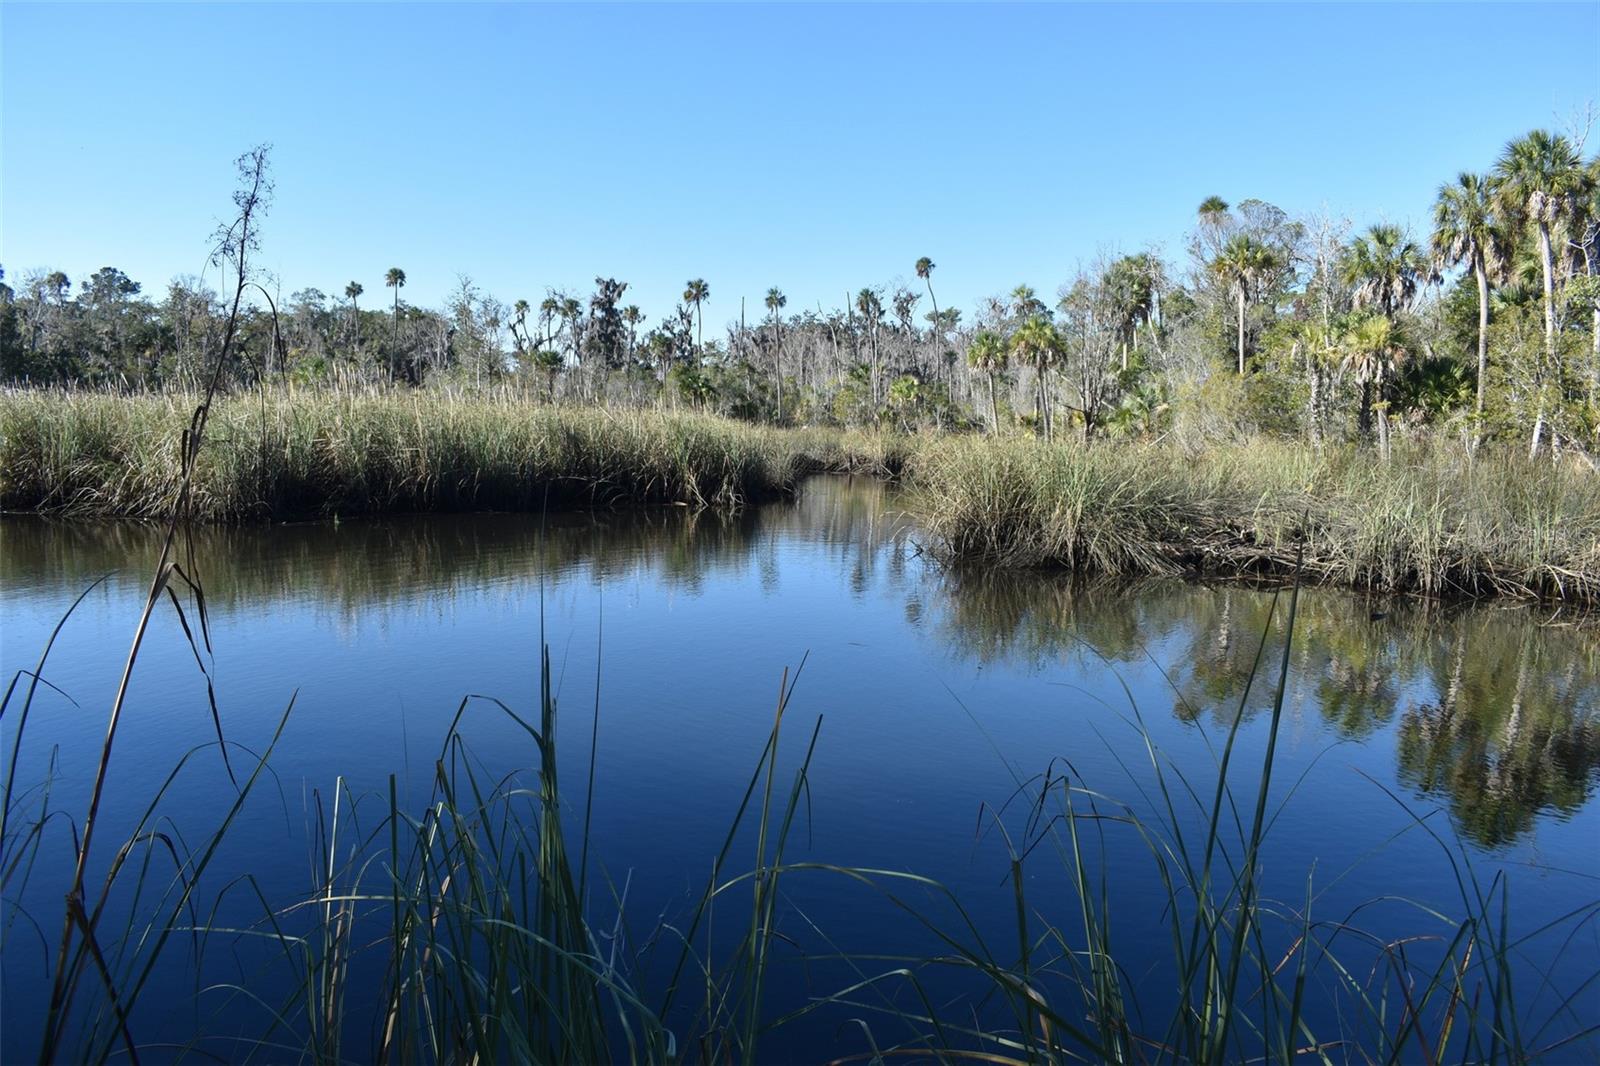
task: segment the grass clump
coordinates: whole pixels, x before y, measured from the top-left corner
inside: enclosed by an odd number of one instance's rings
[[[1281,574],[1291,570],[1303,542],[1305,575],[1313,580],[1381,591],[1432,595],[1511,595],[1575,602],[1600,600],[1600,477],[1506,454],[1467,455],[1440,449],[1419,449],[1387,463],[1360,449],[1314,450],[1270,442],[1216,448],[1191,456],[1158,446],[1107,446],[971,439],[945,441],[925,448],[913,459],[914,512],[946,560],[1120,574]]]

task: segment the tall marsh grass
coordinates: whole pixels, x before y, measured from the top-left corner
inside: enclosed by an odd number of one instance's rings
[[[1371,450],[1308,448],[1264,441],[1186,455],[1161,447],[1050,445],[1030,440],[965,440],[940,441],[917,452],[909,476],[918,496],[912,508],[941,555],[953,561],[1132,574],[1287,574],[1303,544],[1303,571],[1309,579],[1367,589],[1442,596],[1507,594],[1577,602],[1600,599],[1600,476],[1502,454],[1483,454],[1475,460],[1458,450],[1418,449],[1385,463]]]
[[[212,404],[208,444],[193,471],[192,518],[216,521],[385,513],[657,504],[731,507],[790,491],[805,470],[884,462],[863,434],[859,457],[847,452],[840,436],[825,433],[791,434],[700,414],[551,407],[508,393],[464,398],[441,392],[379,394],[315,391],[289,396],[220,398]],[[183,395],[118,396],[89,393],[22,392],[0,397],[0,508],[74,516],[158,518],[169,515],[179,481],[183,435],[199,398]]]
[[[1302,544],[1307,579],[1374,590],[1447,595],[1513,595],[1576,603],[1600,600],[1600,475],[1500,452],[1476,456],[1447,447],[1399,449],[1389,463],[1368,449],[1307,447],[1265,440],[1189,453],[1155,445],[1062,443],[952,436],[926,438],[823,429],[777,430],[694,413],[551,407],[511,392],[309,393],[233,396],[211,404],[209,444],[196,458],[189,490],[189,518],[228,521],[397,513],[668,504],[729,509],[788,492],[809,472],[837,471],[906,478],[916,491],[909,505],[937,553],[950,561],[1121,574],[1285,574]],[[170,514],[182,479],[185,435],[198,397],[25,391],[0,396],[0,508],[70,516],[160,518]]]

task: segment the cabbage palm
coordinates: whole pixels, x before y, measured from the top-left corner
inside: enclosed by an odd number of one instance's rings
[[[923,256],[916,261],[914,269],[917,277],[925,282],[932,307],[932,313],[930,317],[936,336],[941,335],[939,315],[937,301],[931,286],[931,277],[936,265],[929,257]]]
[[[1509,240],[1498,222],[1490,183],[1477,174],[1462,172],[1454,182],[1441,186],[1435,205],[1432,249],[1441,266],[1465,265],[1474,275],[1478,292],[1477,373],[1476,413],[1481,417],[1486,395],[1489,303],[1489,278],[1502,276],[1510,256]]]
[[[1552,230],[1570,220],[1589,181],[1578,151],[1566,137],[1539,129],[1509,144],[1495,166],[1497,201],[1507,216],[1524,223],[1532,223],[1538,235],[1542,276],[1546,364],[1553,365],[1555,358],[1555,320]],[[1538,452],[1546,415],[1541,402],[1535,421],[1532,436],[1531,453]]]
[[[358,349],[359,347],[359,312],[357,300],[364,291],[364,287],[359,283],[353,280],[345,287],[344,294],[351,302],[351,334]]]
[[[391,267],[385,274],[385,285],[394,289],[393,320],[391,367],[391,374],[393,374],[398,351],[398,328],[399,320],[398,309],[399,291],[406,283],[406,276],[404,271],[397,267]]]
[[[1388,224],[1377,224],[1353,240],[1343,259],[1340,269],[1344,280],[1351,288],[1353,304],[1358,308],[1376,308],[1387,318],[1393,318],[1398,311],[1409,308],[1415,301],[1421,287],[1434,276],[1429,255],[1399,227]]]
[[[581,364],[582,354],[582,304],[573,296],[563,296],[558,299],[558,314],[562,321],[564,330],[568,330],[573,359]]]
[[[1382,402],[1388,385],[1407,353],[1406,338],[1397,322],[1385,315],[1368,311],[1356,316],[1342,333],[1337,344],[1342,372],[1351,374],[1362,387],[1358,426],[1363,435],[1371,433],[1374,397],[1375,391]],[[1380,441],[1384,454],[1388,454],[1388,425],[1386,408],[1379,418]]]
[[[982,330],[975,336],[967,352],[967,360],[970,367],[982,373],[987,377],[991,407],[991,432],[998,433],[999,427],[995,389],[995,377],[1006,369],[1009,359],[1009,353],[1004,338],[991,330]]]
[[[764,302],[771,316],[776,344],[774,360],[777,385],[776,399],[777,405],[777,421],[781,423],[783,416],[783,380],[781,362],[782,357],[781,310],[786,306],[787,298],[776,286],[768,289]]]
[[[544,348],[533,353],[530,362],[533,367],[544,372],[546,376],[547,386],[547,399],[553,403],[556,378],[565,365],[563,357],[557,352],[548,348]]]
[[[1065,357],[1065,342],[1049,318],[1043,315],[1035,315],[1022,325],[1011,339],[1011,354],[1035,369],[1042,422],[1047,441],[1053,438],[1053,428],[1049,401],[1048,372]]]
[[[1551,232],[1571,216],[1587,184],[1587,177],[1578,151],[1566,137],[1541,130],[1535,130],[1508,145],[1495,167],[1495,179],[1498,204],[1508,216],[1533,224],[1538,234],[1543,280],[1546,358],[1553,360],[1555,352],[1554,270]]]
[[[527,344],[526,325],[526,319],[531,310],[531,304],[525,299],[517,299],[513,306],[514,317],[510,325],[514,346],[519,354]]]
[[[541,334],[545,339],[546,348],[554,342],[555,332],[552,327],[556,319],[561,317],[561,300],[551,294],[541,301],[539,308],[539,319],[541,323]]]
[[[627,305],[621,312],[621,317],[627,325],[629,330],[628,345],[628,359],[632,360],[636,344],[637,326],[643,322],[644,315],[641,309],[636,305]]]
[[[1124,257],[1115,261],[1106,271],[1103,282],[1110,298],[1121,349],[1121,364],[1124,371],[1128,370],[1130,348],[1137,348],[1137,329],[1140,324],[1150,322],[1154,311],[1157,272],[1161,269],[1153,256],[1145,254]]]
[[[683,298],[685,302],[694,308],[697,320],[697,345],[703,352],[703,314],[702,305],[709,297],[709,285],[702,279],[695,279],[686,283],[686,287]]]
[[[1246,303],[1266,275],[1280,266],[1281,261],[1276,251],[1246,234],[1237,234],[1225,244],[1211,263],[1211,270],[1232,291],[1236,301],[1237,325],[1237,368],[1241,377],[1245,372],[1246,342],[1245,323]]]
[[[1020,284],[1011,293],[1013,314],[1023,322],[1046,314],[1046,306],[1037,296],[1033,288],[1025,284]]]

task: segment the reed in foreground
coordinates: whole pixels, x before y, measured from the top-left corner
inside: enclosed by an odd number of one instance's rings
[[[1120,574],[1284,574],[1291,570],[1302,544],[1307,578],[1366,589],[1434,595],[1512,595],[1578,603],[1600,600],[1600,477],[1500,453],[1476,458],[1440,449],[1398,455],[1388,464],[1365,450],[1316,450],[1266,441],[1186,455],[1161,447],[1056,445],[1020,440],[951,440],[921,450],[913,461],[914,511],[944,558],[959,563],[1065,567],[1075,571]]]
[[[1479,883],[1464,851],[1417,818],[1415,830],[1451,853],[1458,902],[1442,910],[1415,903],[1412,933],[1398,938],[1363,931],[1360,908],[1328,917],[1312,913],[1319,885],[1308,876],[1302,900],[1275,899],[1263,874],[1263,844],[1287,799],[1272,779],[1297,607],[1291,594],[1274,607],[1287,613],[1281,650],[1270,618],[1212,768],[1178,767],[1146,739],[1151,792],[1143,804],[1120,803],[1056,760],[985,817],[1004,846],[1015,920],[996,926],[943,886],[910,872],[840,866],[796,854],[821,719],[809,728],[799,757],[779,758],[796,679],[782,682],[772,725],[717,853],[689,865],[707,872],[679,913],[640,920],[595,856],[585,816],[599,787],[590,759],[581,803],[565,788],[548,651],[530,712],[483,696],[463,699],[434,763],[430,795],[418,809],[401,804],[394,777],[385,795],[355,796],[342,780],[313,804],[313,885],[299,898],[269,899],[252,873],[209,869],[265,772],[270,750],[239,769],[238,800],[198,836],[193,810],[177,821],[164,792],[213,747],[191,751],[133,825],[80,924],[85,933],[56,976],[66,992],[42,1036],[46,1053],[88,1063],[159,1056],[312,1062],[763,1062],[791,1048],[809,1020],[853,1036],[841,1061],[920,1060],[987,1063],[1498,1062],[1556,1061],[1596,1031],[1578,1008],[1600,971],[1580,988],[1518,998],[1518,957],[1540,936],[1560,953],[1581,944],[1600,918],[1600,902],[1557,916],[1532,933],[1508,934],[1506,882]],[[30,882],[68,835],[46,789],[8,789],[0,852],[6,927],[19,930],[22,901],[60,896]],[[1160,912],[1139,915],[1162,926],[1171,955],[1135,973],[1115,937],[1129,893],[1108,861],[1107,835],[1120,831],[1143,840]],[[920,951],[885,952],[830,941],[826,916],[791,903],[799,878],[820,879],[839,908],[877,907],[919,931]],[[473,716],[504,716],[527,740],[511,774],[478,759],[463,740]],[[1242,758],[1252,688],[1277,672],[1259,765]],[[0,716],[28,715],[49,650],[0,702]],[[195,1029],[173,1037],[170,998],[188,989]]]

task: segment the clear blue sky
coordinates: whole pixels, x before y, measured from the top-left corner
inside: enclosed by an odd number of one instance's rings
[[[288,290],[363,282],[368,306],[385,301],[384,268],[407,270],[406,299],[436,305],[462,272],[507,302],[558,286],[586,290],[597,273],[620,277],[652,319],[668,309],[690,276],[709,280],[708,326],[737,318],[740,294],[757,307],[768,285],[785,289],[792,309],[842,301],[845,290],[909,277],[917,255],[934,257],[940,304],[970,310],[981,297],[1026,282],[1051,295],[1082,260],[1157,243],[1175,258],[1202,197],[1265,198],[1296,214],[1327,206],[1363,225],[1381,219],[1423,226],[1435,187],[1463,168],[1487,169],[1505,140],[1536,126],[1560,126],[1575,108],[1600,99],[1600,4],[1267,6],[432,5],[30,5],[0,2],[0,260],[11,277],[35,266],[64,269],[75,281],[102,265],[118,265],[153,291],[203,265],[207,237],[228,206],[234,156],[255,142],[271,142],[277,189],[261,259]]]

